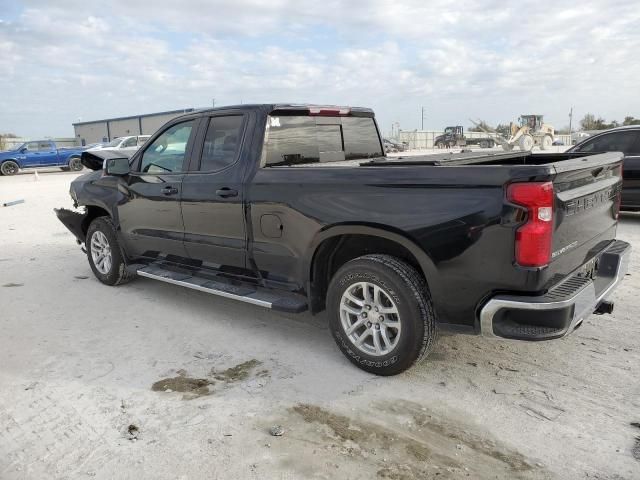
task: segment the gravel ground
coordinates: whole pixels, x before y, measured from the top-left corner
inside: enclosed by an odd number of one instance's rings
[[[340,354],[327,329],[325,316],[277,314],[260,308],[145,279],[110,289],[94,279],[85,256],[51,210],[56,206],[69,206],[68,184],[77,174],[54,172],[0,178],[0,203],[24,197],[26,203],[0,209],[0,479],[95,478],[212,479],[409,478],[640,479],[640,428],[631,424],[640,420],[638,297],[640,293],[640,257],[636,247],[629,275],[615,293],[616,311],[612,316],[591,316],[577,332],[562,340],[538,343],[509,342],[443,333],[432,355],[408,372],[394,378],[379,378],[356,369]],[[640,215],[624,215],[620,221],[619,238],[640,245]]]

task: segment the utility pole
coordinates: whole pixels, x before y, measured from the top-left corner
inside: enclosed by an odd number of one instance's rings
[[[212,98],[212,108],[215,108],[215,98]]]
[[[573,111],[573,107],[571,107],[569,114],[569,128],[570,144],[572,141],[571,137],[572,133],[572,121]]]
[[[425,131],[424,130],[424,124],[425,112],[425,108],[423,105],[421,108],[421,130]]]

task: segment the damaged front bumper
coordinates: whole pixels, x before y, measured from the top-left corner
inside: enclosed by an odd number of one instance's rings
[[[77,242],[81,245],[85,243],[86,237],[84,229],[84,222],[86,217],[86,213],[82,213],[63,208],[55,209],[53,210],[58,218],[65,226],[76,238]]]

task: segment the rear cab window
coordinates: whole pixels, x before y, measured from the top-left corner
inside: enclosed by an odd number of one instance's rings
[[[384,156],[383,150],[376,125],[372,117],[344,116],[325,116],[281,115],[274,113],[267,118],[268,131],[264,150],[263,166],[271,167],[336,162],[348,160],[368,159]]]

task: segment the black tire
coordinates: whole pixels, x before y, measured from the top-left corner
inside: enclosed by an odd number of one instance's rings
[[[440,149],[444,148],[444,142],[442,141],[438,141],[435,143],[435,147]]]
[[[426,282],[414,267],[393,256],[380,254],[373,254],[359,257],[344,264],[333,277],[329,285],[326,302],[331,332],[340,350],[350,361],[363,370],[379,375],[386,376],[399,374],[427,355],[434,344],[437,337],[436,316]],[[343,294],[359,282],[366,282],[378,286],[394,302],[399,314],[397,320],[401,322],[401,330],[395,346],[385,355],[371,355],[359,349],[348,336],[342,323],[340,310]]]
[[[74,171],[81,171],[84,167],[79,157],[72,157],[69,161],[68,168],[69,170]]]
[[[481,141],[479,146],[482,148],[488,148],[489,146],[489,145],[488,141],[484,140]]]
[[[125,283],[132,280],[136,277],[135,273],[129,273],[126,269],[126,263],[116,235],[115,228],[111,219],[106,216],[101,216],[93,220],[88,229],[85,242],[88,260],[92,270],[97,279],[107,285],[113,286]],[[112,261],[110,269],[104,273],[100,272],[94,261],[92,253],[92,238],[96,232],[101,232],[106,238],[110,248],[110,252]]]
[[[19,166],[16,161],[11,160],[7,160],[0,165],[0,172],[3,175],[7,176],[11,176],[17,174],[19,171]]]

